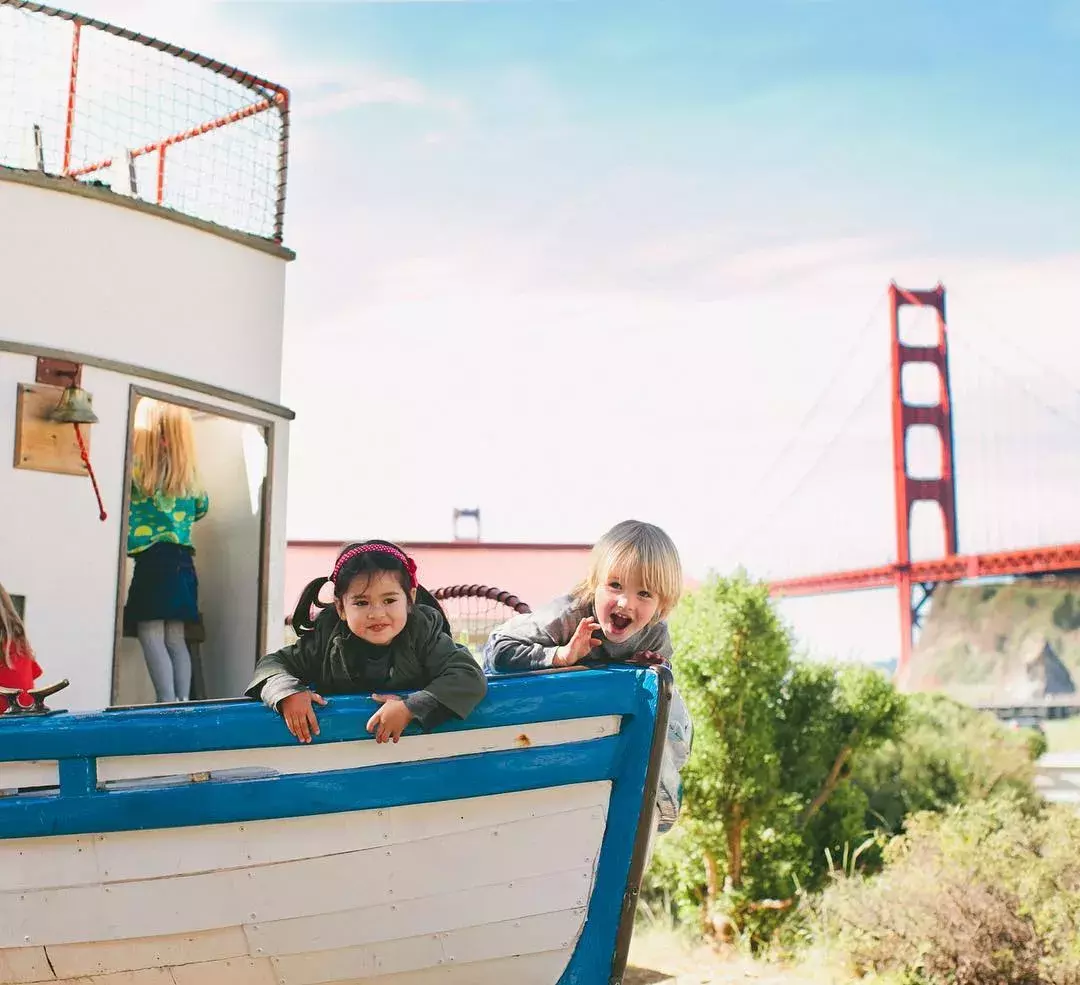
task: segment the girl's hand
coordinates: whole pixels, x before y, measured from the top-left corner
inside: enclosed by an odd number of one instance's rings
[[[635,652],[626,662],[648,666],[664,666],[668,665],[667,660],[660,654],[654,651],[648,650]]]
[[[585,617],[579,623],[569,642],[557,649],[552,661],[552,666],[559,667],[574,665],[592,652],[592,650],[603,645],[603,640],[593,639],[592,634],[601,628],[599,623],[593,618]]]
[[[320,730],[312,704],[326,705],[326,700],[320,695],[312,691],[303,691],[289,695],[281,700],[278,707],[290,732],[302,743],[310,743],[312,735],[318,735]]]
[[[368,721],[366,727],[368,732],[375,732],[376,741],[381,743],[393,740],[396,744],[406,726],[413,720],[413,715],[400,696],[372,694],[372,700],[384,703]]]

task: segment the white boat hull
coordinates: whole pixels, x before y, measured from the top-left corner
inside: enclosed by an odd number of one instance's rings
[[[602,714],[548,721],[530,721],[409,736],[386,747],[364,738],[265,747],[99,756],[93,789],[75,795],[98,800],[134,798],[121,815],[108,811],[104,830],[0,838],[0,982],[16,985],[49,982],[106,985],[314,985],[318,983],[549,983],[593,980],[572,971],[590,912],[622,909],[627,887],[636,888],[625,842],[628,835],[638,845],[637,817],[622,820],[622,875],[597,897],[598,876],[612,829],[608,822],[621,771],[609,753],[628,746],[622,714]],[[297,797],[367,775],[366,797],[413,769],[429,770],[425,802],[314,812],[297,801],[297,816],[262,817],[254,800],[249,818],[215,823],[154,823],[162,795],[197,804],[196,811],[218,812],[214,802],[237,787],[298,782]],[[64,798],[66,768],[60,759],[0,761],[0,837],[32,823],[18,805]],[[504,792],[462,797],[449,796],[459,784],[449,769],[487,783],[485,763],[512,777],[515,757],[530,758],[532,779]],[[518,692],[538,685],[549,694],[603,677],[652,679],[652,673],[619,670],[500,682]],[[0,720],[0,750],[5,737],[78,719],[57,716],[32,723]],[[568,762],[587,761],[614,776],[558,783]],[[243,705],[261,724],[284,728],[267,710]],[[337,713],[359,721],[351,708],[324,712],[324,736]],[[147,796],[145,817],[127,813]],[[170,711],[180,717],[206,711],[197,707]],[[445,771],[446,792],[429,789]],[[338,704],[367,705],[365,698],[346,698]],[[651,742],[630,755],[650,757]],[[142,726],[155,712],[138,711]],[[640,784],[632,800],[644,803]]]

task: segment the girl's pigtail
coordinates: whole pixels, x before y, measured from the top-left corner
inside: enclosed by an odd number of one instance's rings
[[[321,576],[308,583],[301,593],[293,613],[291,623],[293,630],[297,637],[301,637],[314,629],[315,620],[312,615],[312,608],[316,606],[321,609],[327,606],[319,601],[319,594],[322,588],[330,579],[325,576]]]

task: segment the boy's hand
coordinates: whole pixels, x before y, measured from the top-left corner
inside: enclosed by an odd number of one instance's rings
[[[320,730],[312,704],[326,705],[326,700],[314,691],[303,691],[289,695],[281,700],[278,707],[290,732],[302,743],[310,743],[312,735],[318,735]]]
[[[573,665],[577,663],[592,652],[592,650],[603,645],[603,641],[592,637],[593,633],[601,629],[600,625],[594,618],[585,617],[579,623],[569,642],[556,650],[552,662],[552,667],[561,667]]]
[[[664,666],[668,665],[667,660],[660,654],[654,651],[648,650],[635,652],[626,662],[648,666]]]
[[[396,744],[406,726],[413,720],[413,715],[400,696],[372,694],[372,700],[384,703],[368,721],[366,727],[368,732],[375,732],[376,741],[381,743],[393,740]]]

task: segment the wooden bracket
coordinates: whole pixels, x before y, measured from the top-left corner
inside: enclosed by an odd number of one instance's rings
[[[19,384],[16,413],[14,465],[18,468],[87,477],[88,472],[83,462],[74,428],[71,424],[55,422],[49,419],[49,414],[57,405],[64,387],[36,384]],[[84,428],[83,436],[89,450],[91,428]]]
[[[47,385],[65,387],[71,385],[81,387],[81,378],[82,364],[75,362],[47,357],[37,357],[35,382]]]

